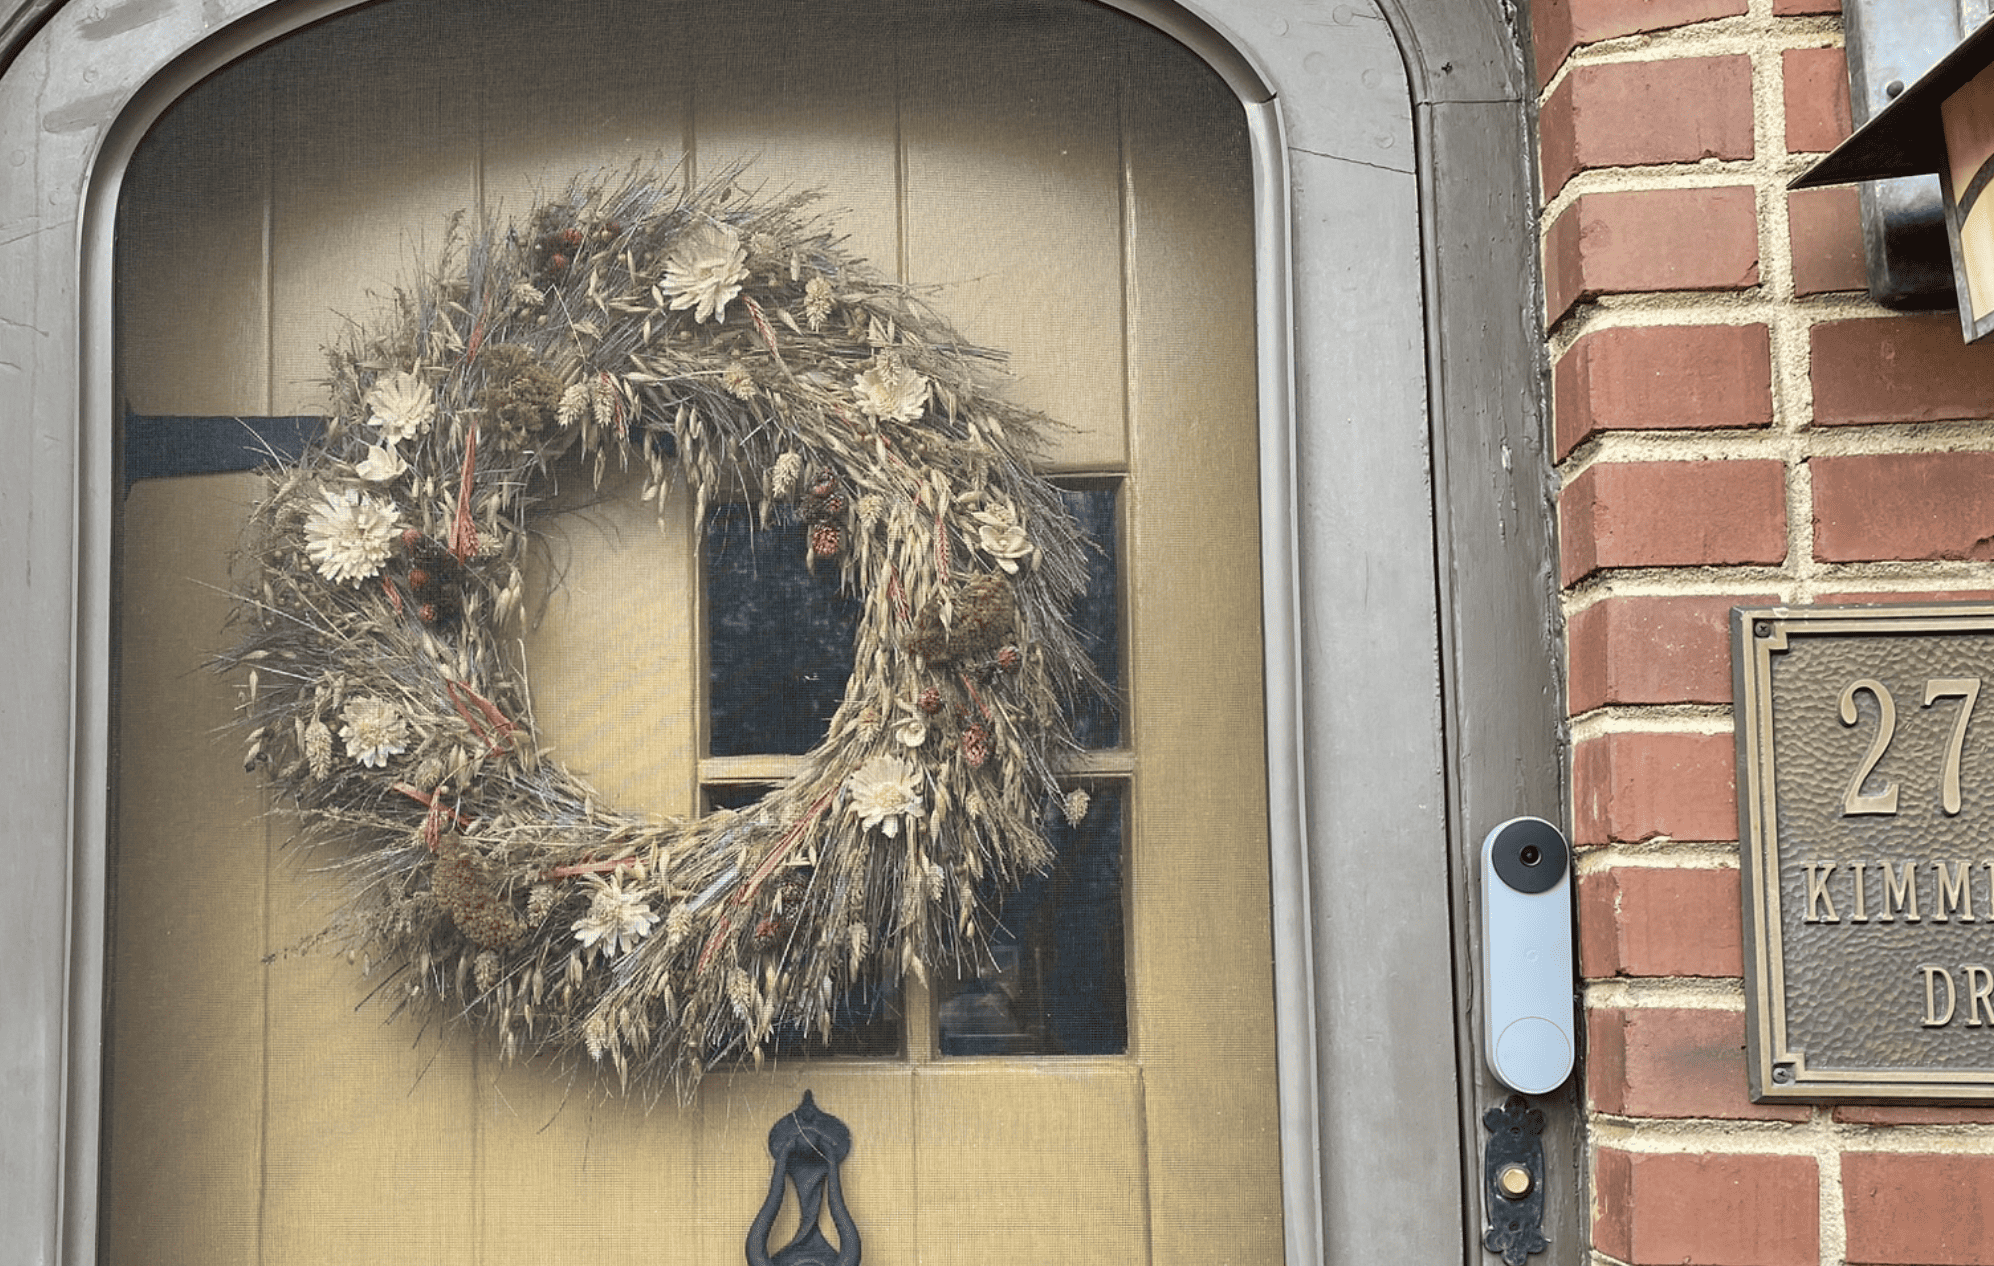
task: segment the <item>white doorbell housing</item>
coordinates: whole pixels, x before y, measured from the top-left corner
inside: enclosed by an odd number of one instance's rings
[[[1496,1077],[1512,1090],[1527,1094],[1545,1094],[1561,1085],[1572,1072],[1576,1044],[1570,849],[1557,827],[1537,817],[1518,817],[1498,825],[1486,836],[1482,849],[1483,932],[1483,989],[1487,1061]]]

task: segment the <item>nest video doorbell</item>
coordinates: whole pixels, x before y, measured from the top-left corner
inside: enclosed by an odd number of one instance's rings
[[[1509,1088],[1525,1094],[1545,1094],[1561,1085],[1572,1072],[1575,1050],[1575,1011],[1570,849],[1557,827],[1537,817],[1517,817],[1492,829],[1482,847],[1483,913],[1483,984],[1486,1054],[1492,1072]]]

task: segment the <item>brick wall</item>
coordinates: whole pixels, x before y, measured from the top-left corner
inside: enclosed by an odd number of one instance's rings
[[[1746,1095],[1727,609],[1736,604],[1871,601],[1994,594],[1994,347],[1964,348],[1954,316],[1894,314],[1866,300],[1852,189],[1788,194],[1785,183],[1848,133],[1848,105],[1837,0],[1538,0],[1531,10],[1540,88],[1543,239],[1570,674],[1574,795],[1594,1262],[1714,1264],[1994,1263],[1994,1110],[1753,1105]]]

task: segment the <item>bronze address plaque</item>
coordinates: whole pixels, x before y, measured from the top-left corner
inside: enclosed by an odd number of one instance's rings
[[[1994,686],[1994,605],[1804,607],[1733,610],[1750,1088],[1754,1100],[1899,1099],[1994,1099],[1994,698],[1982,699],[1983,686]]]

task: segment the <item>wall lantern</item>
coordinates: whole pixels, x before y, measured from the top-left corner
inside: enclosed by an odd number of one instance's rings
[[[1983,26],[1902,91],[1833,152],[1791,184],[1794,189],[1937,173],[1940,179],[1963,337],[1970,343],[1994,331],[1994,197],[1983,197],[1994,180],[1994,24]]]

